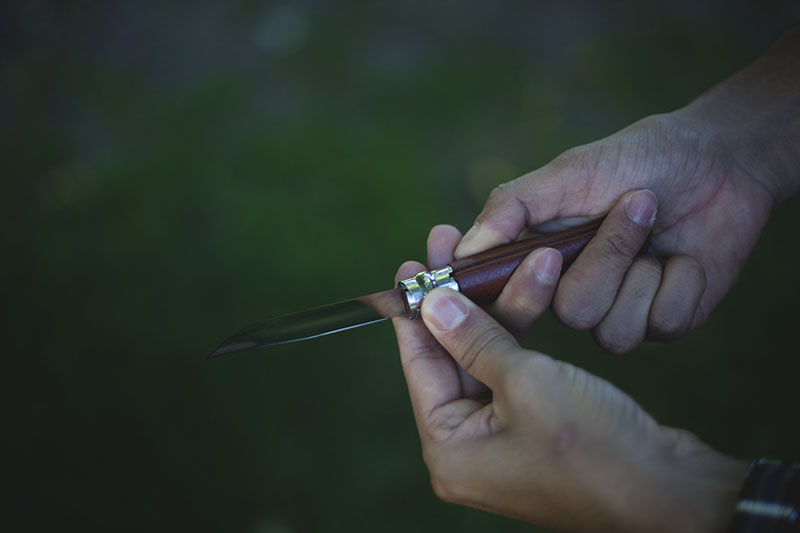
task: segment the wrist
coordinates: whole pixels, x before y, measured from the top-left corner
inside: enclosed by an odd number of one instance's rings
[[[675,496],[679,507],[687,509],[686,518],[687,531],[727,531],[732,519],[737,498],[744,480],[748,464],[709,449],[707,453],[685,459],[676,465],[680,472]]]
[[[723,165],[728,165],[727,171],[732,175],[738,175],[745,180],[759,187],[770,198],[771,210],[790,198],[800,190],[800,175],[796,169],[800,169],[800,158],[788,145],[787,139],[800,139],[800,130],[795,136],[785,131],[766,117],[754,118],[740,118],[728,115],[734,111],[718,109],[719,102],[705,104],[699,100],[669,114],[677,126],[700,136],[703,142],[721,148],[726,161],[721,161]],[[746,108],[741,108],[739,112],[745,116],[748,112]]]
[[[797,59],[800,54],[800,27],[786,33],[765,53],[756,61],[716,86],[683,108],[671,113],[678,119],[690,121],[691,127],[706,138],[721,141],[731,156],[736,167],[765,188],[772,197],[775,207],[800,190],[800,153],[796,149],[800,136],[800,65]]]
[[[665,430],[669,443],[662,460],[654,467],[659,471],[652,479],[656,480],[650,490],[647,500],[652,503],[642,518],[644,526],[637,530],[656,531],[719,532],[726,531],[732,519],[737,498],[744,480],[748,464],[715,451],[687,432],[669,428]]]

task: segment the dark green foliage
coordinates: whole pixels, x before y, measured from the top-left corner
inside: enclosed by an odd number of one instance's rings
[[[571,146],[602,137],[647,114],[675,109],[752,59],[800,16],[792,1],[756,9],[743,2],[677,3],[609,3],[511,2],[350,4],[316,1],[267,6],[256,3],[104,2],[55,3],[19,1],[0,7],[0,155],[2,163],[2,329],[7,487],[15,491],[14,515],[32,530],[75,529],[123,531],[523,531],[523,524],[438,502],[429,487],[391,329],[387,323],[320,339],[214,360],[204,358],[216,344],[240,326],[269,317],[389,287],[402,260],[423,258],[426,231],[437,222],[468,227],[492,186],[545,163]],[[614,357],[597,350],[587,334],[568,331],[549,316],[533,330],[528,346],[585,366],[629,392],[663,423],[687,427],[723,451],[743,457],[766,455],[799,459],[797,323],[799,202],[795,199],[776,213],[740,282],[704,329],[670,345],[646,345],[630,356]]]

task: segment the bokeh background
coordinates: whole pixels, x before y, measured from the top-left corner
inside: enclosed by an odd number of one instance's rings
[[[12,530],[225,531],[276,533],[303,531],[530,531],[524,524],[437,501],[428,484],[391,327],[386,323],[320,339],[214,360],[205,357],[219,342],[243,324],[388,287],[400,262],[423,258],[427,230],[446,221],[467,229],[493,186],[545,163],[571,146],[603,137],[648,114],[676,109],[753,59],[784,30],[800,21],[800,4],[794,1],[364,2],[313,0],[276,2],[30,2],[4,2],[0,10],[0,146],[2,181],[2,298],[4,483],[14,494],[3,520]],[[703,329],[669,345],[646,345],[627,357],[610,356],[594,346],[588,334],[569,331],[549,316],[537,325],[527,345],[583,366],[629,392],[661,422],[688,428],[719,449],[746,459],[765,455],[799,459],[797,329],[799,200],[778,209],[736,287]]]

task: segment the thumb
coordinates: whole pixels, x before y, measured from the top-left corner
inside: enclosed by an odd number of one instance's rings
[[[459,259],[517,239],[523,230],[529,227],[538,226],[557,217],[565,215],[586,215],[590,213],[562,213],[562,205],[566,203],[574,210],[576,201],[564,201],[572,196],[567,190],[572,166],[557,162],[558,160],[509,182],[500,185],[491,192],[483,209],[472,227],[465,235],[455,250],[455,257]],[[582,223],[580,220],[568,221],[560,229]],[[549,228],[541,227],[540,231],[551,231],[558,228]]]
[[[437,288],[428,294],[423,302],[421,312],[423,320],[431,333],[437,340],[451,355],[461,367],[474,377],[495,390],[505,380],[519,351],[519,345],[512,335],[484,311],[462,294],[446,288]]]

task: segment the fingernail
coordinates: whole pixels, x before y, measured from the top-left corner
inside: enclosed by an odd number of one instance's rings
[[[657,209],[657,200],[653,192],[645,189],[630,194],[627,199],[626,204],[626,212],[629,218],[636,224],[642,226],[650,226],[654,222]]]
[[[423,309],[425,313],[425,318],[437,329],[444,332],[452,330],[462,323],[467,314],[468,309],[464,302],[461,301],[455,293],[448,289],[438,289],[431,292],[425,299],[423,303]]]
[[[533,261],[533,270],[537,277],[542,281],[549,284],[557,280],[559,276],[562,263],[559,252],[553,249],[545,248],[537,251]]]

